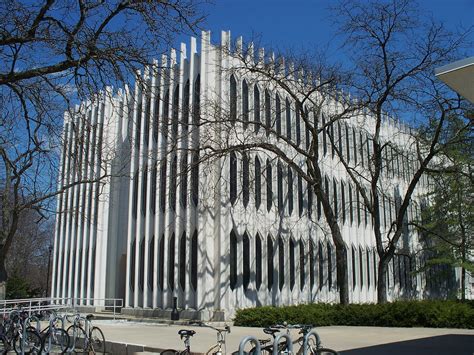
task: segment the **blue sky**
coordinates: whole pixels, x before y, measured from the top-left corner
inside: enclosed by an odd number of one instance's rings
[[[335,30],[331,24],[330,13],[327,8],[334,1],[326,0],[215,0],[213,5],[206,6],[208,16],[205,28],[211,29],[213,41],[218,42],[221,30],[230,30],[233,38],[241,35],[245,38],[250,38],[255,34],[259,35],[263,44],[282,49],[293,49],[304,48],[309,49],[315,45],[319,47],[329,43],[331,51],[330,55],[334,55],[338,47],[334,38]],[[430,13],[435,19],[444,23],[447,28],[454,29],[459,27],[468,28],[474,25],[474,0],[423,0],[419,2],[421,10]],[[470,33],[470,41],[474,43],[474,33]],[[474,55],[471,51],[470,55]]]

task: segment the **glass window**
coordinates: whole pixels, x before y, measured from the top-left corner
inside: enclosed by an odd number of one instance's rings
[[[289,244],[290,264],[290,290],[293,290],[296,281],[295,280],[295,243],[291,237],[289,240]]]
[[[198,205],[199,195],[199,152],[194,152],[192,157],[191,178],[191,195],[194,205],[196,206]]]
[[[335,218],[338,219],[339,217],[338,201],[337,188],[337,183],[335,179],[333,179],[333,205]]]
[[[303,184],[301,175],[298,174],[297,180],[298,186],[298,206],[299,216],[301,217],[303,213],[304,208],[303,201],[304,197],[303,196]]]
[[[230,119],[232,123],[233,125],[237,119],[237,83],[233,74],[230,77]]]
[[[193,123],[194,125],[198,125],[200,121],[200,75],[198,75],[195,80],[194,84],[193,111]]]
[[[173,98],[172,119],[172,136],[173,140],[177,139],[178,132],[179,116],[179,109],[180,111],[179,104],[179,85],[177,85],[174,91]]]
[[[170,177],[170,182],[169,187],[170,189],[169,194],[169,198],[170,206],[173,211],[175,211],[176,207],[176,188],[177,182],[176,184],[177,178],[177,158],[176,154],[173,158],[171,166]]]
[[[132,291],[134,291],[135,283],[136,263],[136,238],[134,238],[130,248],[130,287]],[[68,273],[68,264],[66,261],[66,276]],[[92,280],[94,279],[93,277]]]
[[[168,283],[171,290],[174,290],[175,285],[174,281],[175,271],[175,257],[176,253],[175,246],[175,234],[173,233],[169,241],[168,250]]]
[[[286,134],[289,141],[291,141],[292,137],[292,135],[291,128],[292,130],[291,123],[291,105],[288,99],[285,100],[286,112]]]
[[[281,107],[280,98],[278,94],[276,94],[275,101],[275,108],[276,120],[276,124],[277,136],[280,137],[281,135]]]
[[[161,211],[164,212],[166,208],[166,189],[167,169],[167,160],[168,159],[164,158],[161,162],[160,171],[160,203]]]
[[[148,167],[145,163],[142,173],[143,174],[142,189],[142,197],[141,212],[143,216],[145,216],[147,211],[147,183],[148,171]]]
[[[247,290],[250,282],[250,240],[248,235],[246,231],[243,236],[243,282],[244,290]]]
[[[367,284],[369,288],[371,285],[371,276],[370,278],[371,271],[370,254],[370,250],[368,249],[366,250],[367,266]]]
[[[324,255],[323,246],[321,242],[319,242],[319,249],[318,255],[319,263],[319,288],[322,289],[324,285]]]
[[[302,240],[300,238],[299,242],[300,268],[300,290],[303,290],[305,283],[305,257],[304,244]]]
[[[145,242],[143,237],[140,242],[139,257],[140,261],[139,278],[139,286],[140,290],[143,290],[144,286],[144,281],[145,275],[144,271],[145,263]]]
[[[164,246],[164,241],[165,237],[164,234],[163,234],[160,240],[159,245],[159,270],[158,278],[159,286],[161,290],[164,290],[164,257],[165,253]]]
[[[267,238],[267,277],[268,283],[267,287],[269,291],[272,289],[273,283],[274,282],[273,275],[274,271],[273,254],[273,241],[270,235],[268,235]]]
[[[250,177],[249,164],[250,164],[248,156],[245,152],[243,153],[242,154],[242,195],[244,207],[247,207],[249,202],[250,194]]]
[[[282,166],[280,162],[281,161],[278,161],[277,166],[277,194],[278,208],[278,212],[281,213],[283,212],[283,175]]]
[[[198,271],[197,273],[198,267],[198,235],[197,230],[195,230],[191,241],[191,284],[195,292],[197,289],[197,277]]]
[[[266,135],[268,136],[270,132],[271,126],[272,128],[271,115],[271,99],[268,90],[265,90],[265,117]]]
[[[236,156],[234,152],[231,152],[230,155],[230,201],[232,205],[234,205],[237,199],[237,160]]]
[[[188,128],[189,118],[189,111],[190,91],[190,83],[189,79],[188,79],[185,84],[184,91],[183,90],[182,117],[182,122],[181,122],[183,129],[183,131],[187,132]]]
[[[288,209],[289,215],[292,215],[293,209],[294,194],[293,193],[293,175],[292,170],[289,166],[288,168]]]
[[[340,184],[341,200],[341,210],[342,220],[344,224],[346,220],[346,207],[345,202],[346,204],[345,197],[345,190],[343,181],[342,180]]]
[[[133,216],[136,220],[137,217],[138,199],[139,176],[139,171],[138,168],[135,172],[133,179],[134,184],[133,185],[133,201],[132,210]]]
[[[249,97],[248,86],[246,80],[243,80],[242,85],[242,112],[243,126],[245,130],[248,126],[249,118]]]
[[[332,248],[329,242],[327,244],[327,254],[328,264],[327,262],[328,270],[328,289],[331,290],[333,281],[332,274]]]
[[[282,238],[281,235],[278,239],[279,259],[279,287],[280,291],[282,290],[285,282],[284,277],[285,267],[284,262],[285,264],[284,246],[284,243]]]
[[[157,162],[155,160],[153,167],[152,173],[151,192],[151,208],[154,215],[156,211],[156,204],[157,186],[158,166]]]
[[[311,289],[312,289],[315,283],[315,266],[316,268],[314,257],[315,259],[314,250],[314,245],[310,238],[309,243],[309,250],[310,266],[309,264],[310,270],[309,269],[310,279],[310,283]]]
[[[160,99],[160,95],[157,91],[155,98],[154,107],[154,114],[152,126],[153,134],[153,138],[155,143],[156,143],[158,139],[159,123],[159,112],[160,114],[159,107]]]
[[[153,291],[154,267],[154,263],[155,261],[154,254],[155,236],[153,235],[149,243],[148,258],[148,288]]]
[[[299,146],[301,142],[301,134],[300,127],[301,129],[300,114],[301,106],[297,103],[295,108],[296,116],[295,122],[296,136],[296,144]]]
[[[181,158],[180,177],[180,202],[182,207],[186,208],[187,204],[187,200],[188,180],[188,176],[187,155],[187,151],[183,151]]]
[[[185,231],[183,233],[180,239],[179,248],[179,278],[180,286],[183,291],[186,289],[186,266],[187,262],[186,257],[187,254],[186,249],[186,244],[187,240]]]
[[[254,120],[255,124],[254,131],[257,132],[259,131],[261,122],[260,121],[260,93],[257,85],[254,85]]]
[[[322,118],[322,127],[321,127],[323,147],[323,155],[325,156],[327,153],[327,138],[326,133],[327,135],[326,128],[326,123],[325,116],[323,113]]]
[[[230,234],[230,286],[231,290],[234,290],[237,286],[237,237],[234,231],[232,230]]]
[[[359,247],[359,259],[360,277],[360,285],[362,289],[364,285],[364,278],[365,280],[364,274],[363,257],[363,252],[361,247]]]
[[[266,164],[266,185],[267,211],[270,211],[272,206],[273,197],[272,188],[272,170],[271,163],[269,159],[267,159]]]
[[[259,234],[257,232],[255,240],[255,275],[256,289],[259,290],[262,282],[262,242]]]
[[[255,158],[255,205],[257,210],[259,209],[261,202],[261,164],[259,159],[257,155]]]
[[[357,283],[356,270],[356,252],[354,246],[352,246],[352,282],[353,288],[356,288]]]

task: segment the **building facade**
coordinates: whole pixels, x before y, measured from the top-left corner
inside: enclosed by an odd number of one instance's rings
[[[260,80],[258,75],[242,69],[242,59],[232,53],[242,53],[241,40],[230,50],[230,33],[223,31],[220,45],[212,45],[209,32],[203,32],[200,46],[193,37],[189,48],[185,45],[137,75],[135,89],[126,88],[115,93],[110,89],[65,115],[64,138],[59,187],[72,186],[58,198],[58,214],[54,244],[52,296],[77,298],[81,304],[92,305],[91,299],[121,298],[125,300],[125,311],[148,315],[162,315],[172,308],[175,296],[179,307],[193,317],[221,319],[231,317],[237,308],[265,305],[284,305],[313,302],[337,302],[337,297],[335,250],[318,200],[306,180],[274,153],[257,149],[242,152],[230,149],[224,155],[223,142],[230,148],[235,141],[268,141],[276,144],[304,170],[305,159],[283,142],[286,138],[302,149],[310,149],[311,137],[290,96],[273,84]],[[339,161],[328,136],[336,137],[345,159],[366,169],[371,155],[370,133],[372,121],[362,113],[350,120],[334,123],[327,131],[321,130],[317,143],[326,189],[338,219],[348,249],[350,302],[376,302],[377,256],[370,215]],[[388,117],[382,128],[383,135],[394,147],[385,151],[383,177],[387,192],[382,200],[382,225],[388,231],[399,200],[415,167],[402,152],[412,143],[408,129]],[[413,273],[422,261],[414,256],[419,247],[418,235],[407,223],[400,250],[391,263],[387,277],[390,300],[402,297],[422,297],[427,290],[425,276]],[[311,115],[315,125],[324,124],[325,112],[336,110],[338,103],[329,101],[320,115]],[[415,197],[409,208],[407,222],[420,214],[419,204]],[[270,130],[285,138],[279,143]],[[421,189],[427,184],[423,178]]]

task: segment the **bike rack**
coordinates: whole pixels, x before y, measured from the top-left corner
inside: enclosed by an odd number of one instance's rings
[[[257,338],[256,338],[252,336],[246,336],[240,341],[239,345],[239,349],[238,351],[239,355],[243,355],[244,353],[244,349],[245,345],[249,342],[251,342],[255,345],[256,349],[256,353],[255,351],[254,355],[260,355],[261,353],[261,348],[260,343]]]
[[[307,347],[310,337],[312,336],[315,338],[317,347],[318,349],[321,345],[320,337],[319,336],[315,330],[312,330],[304,336],[303,345],[303,355],[307,355],[308,353],[308,345]]]
[[[278,344],[280,343],[280,339],[283,338],[287,339],[286,340],[286,345],[288,353],[293,353],[293,343],[291,338],[290,335],[286,334],[280,334],[274,339],[273,346],[273,355],[278,355],[279,353]]]

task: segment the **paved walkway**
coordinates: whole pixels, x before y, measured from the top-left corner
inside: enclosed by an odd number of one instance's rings
[[[474,355],[474,330],[418,328],[347,327],[341,326],[316,328],[324,346],[340,351],[342,355],[402,354],[407,355],[428,355],[438,354],[461,355]],[[112,346],[117,346],[117,343],[128,344],[127,348],[110,347],[110,352],[132,354],[144,351],[157,352],[161,349],[173,348],[183,350],[184,346],[177,333],[179,329],[192,329],[197,332],[191,340],[191,348],[192,352],[205,353],[216,341],[216,332],[208,328],[193,326],[167,325],[163,324],[105,320],[95,320],[93,323],[102,329],[107,341],[113,342]],[[252,335],[258,338],[268,338],[260,328],[235,327],[231,325],[231,333],[227,337],[227,354],[237,350],[240,340],[247,335]],[[293,338],[296,339],[296,331]]]

